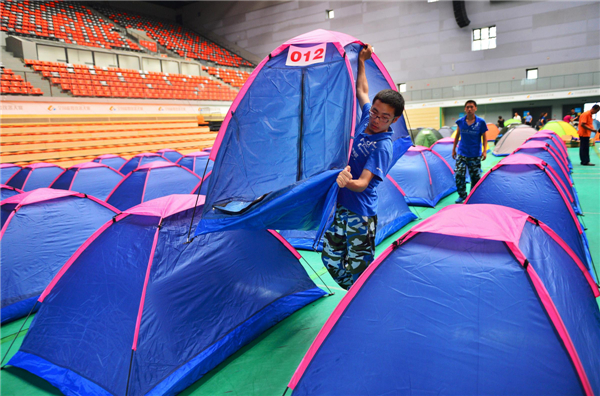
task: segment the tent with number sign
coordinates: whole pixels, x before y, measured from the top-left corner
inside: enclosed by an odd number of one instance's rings
[[[38,299],[40,309],[19,350],[8,363],[26,370],[50,382],[66,395],[176,395],[259,335],[297,310],[327,294],[314,284],[300,262],[301,257],[278,233],[267,230],[238,230],[198,236],[189,242],[187,238],[197,199],[195,195],[171,195],[140,204],[105,222],[66,262]]]
[[[322,230],[334,207],[338,189],[335,180],[339,172],[347,165],[356,122],[360,119],[362,109],[358,105],[355,91],[358,55],[363,46],[361,41],[346,34],[318,29],[289,40],[268,54],[249,77],[234,101],[222,124],[210,155],[215,164],[210,179],[202,218],[196,232],[200,234],[220,230],[240,228],[252,229],[267,228],[273,229]],[[398,89],[375,53],[365,64],[370,100],[382,89]],[[394,161],[402,155],[411,143],[402,115],[393,127]]]

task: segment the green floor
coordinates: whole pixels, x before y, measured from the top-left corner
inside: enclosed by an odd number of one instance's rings
[[[287,384],[311,343],[328,317],[345,293],[333,281],[321,265],[319,255],[313,252],[300,251],[305,259],[317,272],[320,278],[304,263],[308,272],[319,286],[323,286],[323,282],[335,292],[333,296],[322,298],[297,312],[282,322],[270,329],[253,342],[243,348],[182,393],[184,395],[271,396],[281,396],[286,388]],[[600,155],[595,147],[595,155],[591,156],[599,166],[593,167],[579,166],[578,149],[569,149],[569,154],[574,165],[573,176],[585,216],[583,217],[594,263],[600,267]],[[60,394],[54,387],[23,370],[7,366],[0,374],[0,393],[4,396],[13,395],[18,396]],[[23,321],[17,321],[1,327],[1,350],[4,355]],[[454,203],[458,194],[454,193],[441,201],[436,208],[412,208],[421,219],[427,218],[446,206]],[[416,223],[413,222],[380,244],[377,249],[377,255],[389,245]],[[502,158],[490,156],[482,165],[485,172]],[[16,352],[26,331],[19,336],[10,352],[9,357]],[[29,327],[27,322],[23,328]]]

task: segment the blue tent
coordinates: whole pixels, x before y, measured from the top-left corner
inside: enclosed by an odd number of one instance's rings
[[[208,188],[207,200],[197,234],[233,228],[257,229],[268,228],[275,229],[322,230],[336,200],[338,188],[335,182],[338,173],[347,165],[356,121],[361,116],[355,93],[355,82],[357,70],[357,58],[363,43],[349,35],[322,30],[316,30],[289,40],[269,54],[255,69],[234,101],[223,122],[210,155],[215,164]],[[364,63],[372,99],[383,88],[396,90],[396,86],[377,56]],[[394,161],[404,153],[411,142],[402,117],[394,125]]]
[[[194,191],[194,194],[198,194],[198,193],[205,196],[206,194],[209,183],[210,177],[212,173],[212,171],[208,171],[203,180],[199,183],[197,187]]]
[[[334,310],[303,359],[289,384],[294,396],[345,395],[591,395],[600,393],[600,313],[595,299],[600,293],[589,273],[564,242],[545,225],[524,213],[510,208],[493,205],[452,205],[418,224],[381,254],[361,276]]]
[[[524,212],[545,223],[565,241],[591,272],[593,266],[586,235],[581,224],[568,199],[565,188],[561,185],[556,171],[539,158],[524,154],[512,154],[491,169],[482,179],[476,188],[472,190],[465,203],[472,204],[493,204],[507,206]]]
[[[448,164],[455,172],[456,169],[456,160],[452,156],[452,150],[454,142],[454,138],[448,137],[437,141],[431,146],[431,150],[439,154]],[[470,176],[467,168],[466,177],[466,182],[470,184]]]
[[[208,152],[201,152],[197,152],[189,153],[182,157],[177,161],[177,164],[190,170],[196,174],[201,177],[205,177],[205,171],[207,175],[213,168],[214,163],[209,159],[210,153]]]
[[[79,192],[93,196],[101,200],[105,200],[108,195],[123,178],[122,174],[105,164],[93,162],[88,162],[72,166],[63,172],[50,186],[52,188]]]
[[[22,190],[17,189],[13,187],[2,184],[0,184],[0,202],[5,199],[19,194],[23,192]]]
[[[542,130],[525,141],[541,141],[547,143],[551,147],[563,158],[565,163],[568,167],[570,172],[572,171],[573,167],[570,159],[568,155],[568,152],[563,140],[554,132],[549,130]]]
[[[56,177],[61,174],[64,170],[63,168],[53,164],[47,163],[33,163],[35,164],[30,164],[24,167],[17,172],[10,178],[9,178],[5,184],[19,189],[25,191],[31,191],[35,189],[49,187]]]
[[[97,157],[91,162],[95,162],[100,163],[107,165],[116,170],[119,170],[127,161],[127,160],[120,156],[113,154],[106,154]]]
[[[67,395],[175,395],[200,378],[234,352],[298,309],[326,294],[312,282],[299,261],[300,255],[275,232],[239,230],[196,237],[190,243],[186,243],[196,195],[172,195],[138,205],[108,222],[71,257],[40,297],[41,307],[20,349],[8,363],[27,370],[47,380]]]
[[[440,155],[428,148],[420,146],[410,148],[407,152],[390,170],[389,175],[395,180],[405,193],[405,199],[409,205],[424,206],[434,207],[442,198],[456,191],[456,187],[454,179],[454,172],[450,166]]]
[[[404,193],[398,184],[389,176],[377,186],[377,193],[379,198],[377,220],[377,226],[375,244],[378,245],[386,238],[399,230],[404,226],[417,218],[417,217],[410,209],[404,199]],[[316,235],[316,231],[307,231],[283,230],[279,233],[296,248],[308,250],[313,250],[313,246]],[[322,250],[323,244],[322,238],[320,238],[318,246],[316,250]]]
[[[201,180],[199,177],[187,169],[167,161],[155,161],[140,166],[134,171],[127,174],[108,196],[106,201],[121,210],[125,210],[144,202],[157,198],[173,194],[189,194],[195,191]]]
[[[133,171],[140,166],[147,164],[151,162],[165,162],[169,163],[171,162],[159,154],[153,153],[142,153],[136,155],[123,164],[119,171],[121,174],[126,175]]]
[[[0,184],[4,184],[16,173],[20,170],[21,170],[21,166],[15,164],[9,163],[2,163],[4,164],[0,164]]]
[[[2,295],[1,310],[1,319],[3,323],[25,316],[34,305],[37,298],[59,269],[84,241],[102,225],[118,213],[115,209],[98,199],[75,192],[43,188],[20,194],[4,200],[0,206],[2,228],[0,232],[1,276]]]
[[[574,209],[577,214],[582,214],[582,210],[580,206],[578,196],[576,191],[573,187],[573,182],[568,168],[564,163],[559,154],[547,143],[539,141],[530,141],[525,143],[515,150],[514,153],[525,154],[536,157],[542,160],[554,169],[559,177],[561,184],[565,186],[569,200]]]
[[[162,156],[170,161],[176,164],[178,160],[183,157],[183,154],[182,154],[177,151],[173,149],[167,149],[169,148],[165,149],[162,149],[157,151],[156,153]]]

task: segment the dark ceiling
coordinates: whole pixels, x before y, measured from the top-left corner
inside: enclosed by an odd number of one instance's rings
[[[155,4],[172,9],[176,10],[189,4],[194,3],[194,1],[147,1],[147,3],[151,3]]]

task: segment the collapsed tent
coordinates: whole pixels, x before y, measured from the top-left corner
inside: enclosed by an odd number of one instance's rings
[[[456,185],[454,179],[454,171],[446,161],[437,153],[426,147],[417,146],[409,149],[403,157],[399,159],[389,173],[391,177],[400,187],[405,193],[405,200],[410,205],[434,207],[442,198],[456,191]]]
[[[363,46],[362,42],[345,34],[321,30],[316,30],[287,41],[271,53],[257,66],[244,85],[226,115],[210,155],[215,164],[208,188],[204,210],[197,234],[233,228],[316,230],[323,227],[335,204],[338,188],[335,182],[338,173],[347,166],[356,122],[360,118],[362,109],[358,109],[355,91],[358,55]],[[365,72],[368,80],[370,101],[382,89],[398,89],[375,53],[371,59],[365,62]],[[393,126],[394,163],[411,144],[402,116]]]
[[[126,175],[134,170],[140,166],[153,162],[165,162],[169,163],[171,162],[159,154],[153,153],[142,153],[136,155],[128,160],[118,171],[124,175]]]
[[[418,131],[413,141],[415,145],[427,147],[431,147],[435,142],[443,138],[443,136],[436,130],[432,128],[423,128]]]
[[[200,236],[187,243],[187,237],[196,199],[194,195],[172,195],[141,204],[124,212],[105,224],[77,250],[47,287],[39,299],[41,307],[19,350],[9,362],[50,382],[67,395],[175,395],[200,378],[234,352],[295,311],[326,294],[312,282],[298,260],[302,257],[275,232],[241,230]]]
[[[494,149],[491,153],[495,156],[506,156],[510,154],[517,148],[521,145],[530,137],[537,133],[535,129],[525,125],[519,126],[508,129],[502,136],[498,142],[496,142]]]
[[[498,128],[495,124],[489,123],[487,123],[488,130],[486,133],[486,137],[488,142],[494,142],[499,134],[500,132]]]
[[[205,176],[205,171],[207,175],[213,169],[214,163],[210,159],[210,153],[197,151],[192,153],[187,154],[177,161],[177,164],[190,170],[196,174],[201,177]]]
[[[377,224],[375,243],[377,245],[386,238],[399,230],[404,226],[417,218],[417,217],[410,209],[404,199],[405,194],[397,183],[388,175],[377,187],[378,201]],[[302,231],[282,230],[280,233],[293,247],[308,250],[322,250],[324,241],[320,238],[318,246],[314,246],[316,231]]]
[[[441,138],[446,138],[451,137],[454,132],[454,130],[449,126],[444,126],[440,128],[438,132],[443,137]]]
[[[22,193],[23,191],[19,189],[9,186],[2,184],[0,184],[0,201],[18,194]]]
[[[116,170],[119,170],[127,161],[126,159],[120,156],[113,154],[104,154],[94,158],[92,162],[102,163],[103,164],[107,165]]]
[[[0,182],[1,184],[5,184],[12,176],[20,170],[21,170],[21,166],[15,164],[9,163],[2,163],[4,164],[0,164]]]
[[[165,160],[164,162],[150,162],[139,167],[125,176],[119,184],[109,194],[106,201],[121,210],[125,210],[144,202],[157,198],[173,194],[189,194],[193,192],[200,182],[200,178],[189,170],[178,165]]]
[[[554,132],[564,141],[570,141],[574,138],[579,139],[578,131],[570,124],[563,121],[553,120],[555,121],[550,121],[546,123],[543,127],[544,130],[550,130]]]
[[[5,323],[28,314],[34,305],[37,298],[61,267],[80,245],[102,225],[118,213],[116,209],[96,198],[79,193],[68,191],[42,188],[20,194],[2,201],[0,208],[2,227],[0,232],[1,276],[2,294],[1,299],[1,322]]]
[[[288,385],[295,395],[402,395],[406,394],[499,395],[600,395],[600,313],[595,299],[600,293],[585,267],[569,247],[547,225],[517,210],[494,205],[453,205],[446,208],[415,226],[386,250],[370,265],[337,306],[309,349]]]
[[[454,138],[443,138],[434,143],[430,148],[433,151],[439,154],[448,164],[455,172],[456,169],[456,160],[452,156],[452,151],[454,142]],[[467,167],[466,172],[466,182],[470,184],[470,176]]]
[[[157,151],[156,153],[162,156],[172,162],[175,163],[181,158],[183,157],[183,154],[182,154],[177,151],[173,149],[165,148],[167,149],[162,149]]]
[[[5,184],[19,189],[25,191],[31,191],[35,189],[49,187],[56,177],[61,174],[64,170],[62,167],[49,163],[35,163],[27,165],[14,174],[11,178],[9,178]]]
[[[556,170],[539,158],[524,154],[515,154],[507,157],[485,174],[476,188],[472,190],[465,203],[472,204],[493,204],[507,206],[524,212],[545,223],[564,240],[586,266],[589,271],[594,271],[587,239],[582,226],[569,201],[567,187],[563,185]]]
[[[69,190],[91,195],[101,200],[105,200],[109,194],[119,182],[123,179],[123,175],[111,167],[102,163],[88,162],[75,165],[67,169],[54,180],[50,187],[56,189]]]

